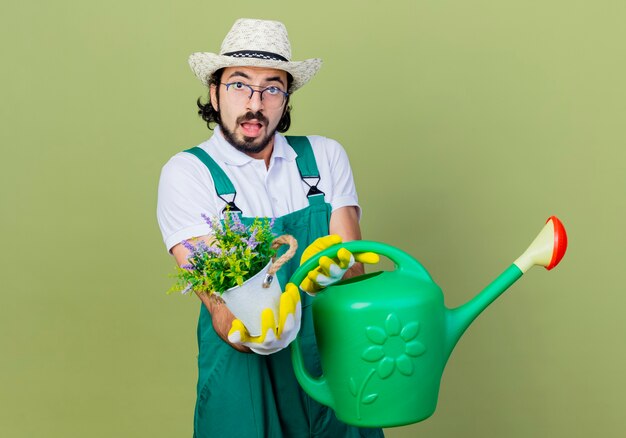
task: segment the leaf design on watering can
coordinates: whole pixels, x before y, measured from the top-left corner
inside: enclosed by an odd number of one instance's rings
[[[396,359],[395,363],[400,373],[406,376],[411,376],[409,375],[413,374],[414,368],[410,358],[405,355],[403,355]]]
[[[412,359],[425,353],[426,348],[422,343],[415,339],[420,331],[420,321],[411,321],[403,326],[399,317],[394,313],[389,313],[385,319],[383,327],[377,326],[369,326],[365,328],[365,334],[371,344],[365,348],[361,356],[363,360],[372,363],[378,363],[369,372],[355,394],[353,385],[357,385],[350,379],[350,391],[358,399],[356,408],[357,418],[361,419],[360,410],[360,404],[371,404],[378,398],[378,394],[370,394],[366,396],[362,396],[369,381],[376,373],[382,379],[389,378],[397,368],[399,373],[405,376],[413,375],[415,369]]]
[[[419,321],[412,321],[403,326],[399,317],[394,313],[389,313],[384,322],[384,327],[374,326],[370,326],[366,327],[365,332],[366,336],[372,344],[364,350],[361,356],[363,360],[370,362],[379,362],[376,371],[380,378],[384,379],[392,375],[396,367],[401,374],[408,376],[413,373],[414,367],[411,358],[421,356],[426,350],[425,346],[420,342],[415,339],[420,331],[420,325]],[[397,350],[398,342],[405,345],[401,350]],[[391,346],[385,346],[391,339],[392,341]]]
[[[375,326],[370,326],[366,328],[366,335],[369,340],[374,343],[378,345],[383,345],[387,339],[387,335],[385,330],[379,327]]]
[[[349,381],[349,385],[350,393],[354,396],[358,395],[357,394],[357,389],[356,382],[352,376]]]
[[[390,336],[396,336],[400,334],[402,327],[399,319],[396,314],[392,313],[388,315],[388,316],[385,322],[385,329],[386,333]]]
[[[417,341],[412,341],[414,342],[409,342],[406,344],[405,353],[413,357],[417,357],[423,354],[426,350],[425,346],[421,343]]]
[[[418,321],[414,321],[414,322],[409,323],[403,327],[401,332],[400,335],[404,341],[408,342],[409,341],[415,338],[419,332],[420,326]]]
[[[383,358],[377,368],[377,371],[380,378],[384,379],[390,376],[393,372],[395,368],[395,362],[393,359],[389,358]]]
[[[380,346],[373,346],[369,347],[364,351],[361,358],[369,362],[374,362],[378,361],[384,357],[384,351],[382,347]]]
[[[378,395],[379,394],[371,394],[363,398],[362,403],[365,404],[370,404],[374,402],[377,399]]]

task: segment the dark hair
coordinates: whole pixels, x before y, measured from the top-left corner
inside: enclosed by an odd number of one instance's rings
[[[197,103],[198,109],[199,107],[198,113],[202,119],[206,122],[207,126],[210,130],[214,130],[210,123],[221,125],[220,113],[214,109],[211,103],[210,92],[209,93],[206,104],[201,104],[201,98],[198,98]],[[290,113],[292,108],[289,104],[290,96],[287,96],[284,113],[277,126],[276,130],[281,133],[285,132],[289,129],[291,122],[291,117]],[[209,89],[211,85],[217,85],[216,94],[219,102],[219,95],[220,85],[223,69],[219,69],[211,75],[208,81]],[[293,76],[287,72],[288,90],[290,89],[293,81]]]

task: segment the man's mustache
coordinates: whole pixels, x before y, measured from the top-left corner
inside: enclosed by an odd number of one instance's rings
[[[248,112],[244,115],[239,117],[237,120],[237,124],[240,124],[246,121],[253,120],[257,120],[261,122],[266,125],[269,123],[268,119],[260,112],[259,111],[255,113],[253,112]]]

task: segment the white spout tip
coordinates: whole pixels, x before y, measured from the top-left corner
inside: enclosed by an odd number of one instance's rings
[[[523,273],[527,272],[532,266],[538,265],[543,266],[549,270],[555,267],[563,257],[567,248],[567,235],[564,227],[560,220],[555,216],[551,216],[539,234],[527,249],[514,263]]]

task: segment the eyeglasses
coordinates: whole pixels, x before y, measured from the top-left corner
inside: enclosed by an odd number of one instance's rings
[[[276,108],[281,106],[286,98],[290,95],[286,92],[275,86],[272,86],[258,90],[252,89],[253,86],[237,81],[239,82],[222,83],[231,97],[242,103],[252,98],[252,97],[255,92],[260,94],[260,98],[268,108]]]

